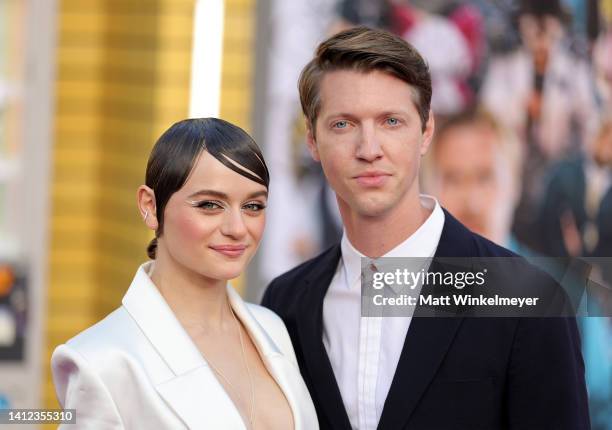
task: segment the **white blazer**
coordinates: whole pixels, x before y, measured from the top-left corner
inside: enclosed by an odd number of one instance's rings
[[[104,429],[245,429],[244,423],[236,407],[195,345],[182,327],[148,275],[152,262],[140,266],[122,302],[121,306],[101,321],[55,349],[51,361],[53,377],[59,401],[63,407],[76,409],[76,425],[67,428]],[[227,289],[230,305],[249,333],[261,356],[266,367],[285,395],[291,408],[296,430],[318,429],[316,413],[308,391],[301,377],[289,336],[281,319],[271,311],[258,305],[245,303],[229,284]]]

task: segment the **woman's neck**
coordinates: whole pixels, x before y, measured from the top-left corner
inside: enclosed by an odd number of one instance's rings
[[[231,313],[226,290],[226,281],[208,278],[190,270],[179,264],[162,251],[156,258],[150,277],[178,319],[187,329],[194,328],[204,332],[226,330],[231,322]]]

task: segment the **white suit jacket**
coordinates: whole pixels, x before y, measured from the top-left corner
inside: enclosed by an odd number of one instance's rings
[[[55,349],[51,360],[53,377],[58,398],[63,408],[76,408],[76,425],[67,428],[102,429],[246,429],[241,416],[203,357],[148,276],[151,263],[145,263],[138,270],[121,306],[101,321]],[[229,284],[227,291],[231,306],[248,331],[268,370],[285,394],[292,412],[296,430],[318,429],[316,413],[308,391],[301,377],[289,336],[281,319],[268,309],[244,302]]]

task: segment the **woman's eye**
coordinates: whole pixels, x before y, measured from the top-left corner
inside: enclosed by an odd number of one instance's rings
[[[348,126],[348,122],[346,121],[338,121],[333,124],[334,129],[335,128],[340,129],[346,128]]]
[[[391,117],[386,120],[387,124],[392,125],[390,126],[395,126],[399,124],[399,120],[395,118]]]
[[[250,203],[245,205],[244,204],[243,208],[249,211],[254,212],[259,212],[263,210],[266,206],[260,203]]]
[[[209,210],[213,210],[222,209],[221,205],[213,201],[203,201],[196,204],[197,207],[202,209]]]

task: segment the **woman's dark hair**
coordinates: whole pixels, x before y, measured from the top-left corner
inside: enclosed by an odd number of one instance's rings
[[[159,225],[154,237],[147,249],[148,256],[152,259],[156,257],[157,239],[163,232],[164,210],[169,198],[184,185],[202,151],[206,151],[227,167],[245,177],[269,188],[269,173],[260,149],[248,133],[237,126],[217,118],[195,118],[177,122],[161,135],[152,150],[147,164],[145,184],[154,191],[156,202],[156,213]]]

